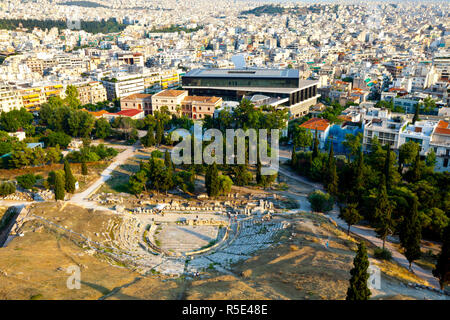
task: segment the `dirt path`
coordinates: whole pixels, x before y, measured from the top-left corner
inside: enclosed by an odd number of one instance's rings
[[[81,202],[85,202],[84,200],[88,198],[93,193],[104,183],[112,176],[112,172],[120,165],[126,162],[127,159],[131,157],[137,151],[137,145],[130,146],[132,147],[127,147],[125,151],[119,153],[112,163],[101,173],[100,177],[85,190],[83,192],[74,194],[70,200],[70,202],[80,203]]]

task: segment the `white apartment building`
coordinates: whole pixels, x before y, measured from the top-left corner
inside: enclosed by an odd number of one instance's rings
[[[22,99],[17,90],[14,90],[8,86],[4,84],[0,84],[0,113],[3,112],[8,112],[15,109],[19,109],[23,107],[23,104]]]
[[[87,104],[95,104],[99,102],[107,101],[107,95],[105,87],[100,82],[96,81],[90,81],[92,82],[87,82],[75,84],[78,92],[78,97],[82,105]]]
[[[412,141],[418,143],[421,148],[419,153],[422,155],[426,155],[430,147],[430,144],[433,132],[436,127],[438,122],[434,121],[425,120],[423,121],[418,121],[413,124],[409,124],[405,127],[400,128],[399,137],[399,146],[407,142]]]
[[[136,74],[130,74],[126,75],[123,75],[111,78],[103,78],[101,81],[106,89],[107,95],[107,99],[110,100],[117,98],[125,97],[137,93],[143,93],[145,88],[144,83],[144,79],[142,75]]]
[[[444,171],[450,171],[450,123],[440,120],[437,125],[432,135],[431,144],[430,142],[430,147],[433,148],[436,154],[436,160],[435,171],[443,172]]]
[[[393,119],[383,119],[376,118],[367,121],[364,125],[363,144],[363,150],[369,150],[373,139],[377,137],[379,141],[382,145],[388,144],[392,148],[396,149],[400,146],[399,141],[399,135],[401,128],[405,127],[407,126],[407,122],[401,119],[391,120]]]
[[[443,78],[450,79],[450,52],[445,52],[447,53],[443,53],[436,55],[433,59],[433,64],[436,68],[437,72],[440,73],[442,79]]]

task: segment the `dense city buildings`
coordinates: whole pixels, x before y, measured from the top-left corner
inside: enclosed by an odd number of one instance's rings
[[[450,292],[450,0],[356,0],[292,1],[230,0],[0,0],[0,299],[155,299],[200,300],[272,300],[307,299],[386,300],[406,299],[449,300]],[[267,314],[258,313],[271,304],[233,302],[232,310],[242,314],[280,318],[270,307]],[[229,307],[218,310],[189,303],[181,317],[231,315]],[[180,307],[162,313],[167,317],[180,319]]]

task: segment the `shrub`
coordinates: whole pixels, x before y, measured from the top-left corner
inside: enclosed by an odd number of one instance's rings
[[[323,192],[319,190],[316,190],[308,195],[308,201],[310,202],[312,210],[318,212],[326,212],[331,211],[333,207],[334,201],[333,197],[329,194]]]
[[[1,183],[0,184],[0,196],[6,196],[15,192],[16,190],[15,186],[13,183],[9,182],[3,182]]]
[[[374,256],[375,258],[389,261],[392,259],[392,255],[390,251],[388,249],[384,248],[376,248],[374,251]]]
[[[153,152],[152,150],[151,157],[154,158],[163,158],[163,156],[164,156],[162,152],[158,150],[154,150]]]
[[[36,182],[37,180],[35,175],[30,173],[31,174],[27,174],[19,176],[16,179],[18,183],[22,188],[27,189],[31,189]]]

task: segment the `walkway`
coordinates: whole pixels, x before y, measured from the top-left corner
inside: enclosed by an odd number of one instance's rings
[[[92,184],[88,188],[82,192],[74,194],[70,200],[72,202],[80,203],[89,198],[89,196],[99,189],[103,183],[105,183],[112,176],[112,172],[120,165],[126,162],[128,158],[132,157],[137,148],[135,145],[129,147],[124,151],[118,154],[112,163],[102,172],[100,177]]]

